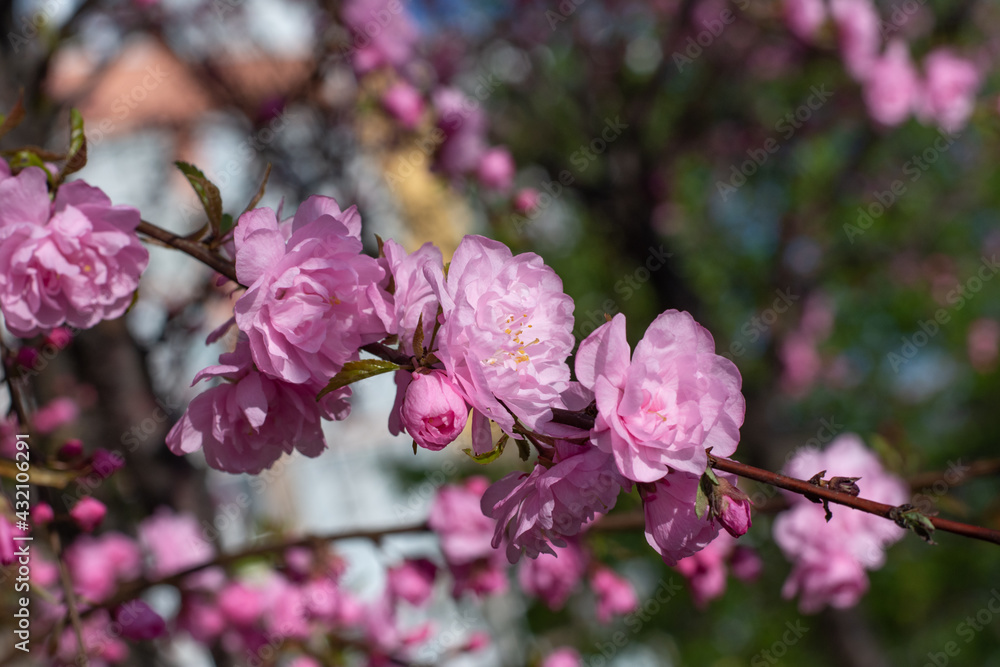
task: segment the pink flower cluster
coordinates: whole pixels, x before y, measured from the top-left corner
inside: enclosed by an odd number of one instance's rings
[[[787,599],[798,595],[800,609],[805,613],[814,613],[828,605],[841,608],[853,606],[868,589],[866,570],[878,569],[885,561],[885,549],[903,536],[906,531],[883,518],[846,507],[834,506],[832,518],[827,524],[823,507],[796,495],[788,494],[793,507],[777,516],[773,526],[774,539],[787,557],[793,562],[793,569],[783,588],[783,594]],[[856,435],[846,434],[838,437],[822,452],[814,448],[802,448],[783,470],[789,476],[806,480],[825,470],[827,477],[856,477],[864,498],[896,506],[906,503],[908,496],[906,486],[899,478],[885,471],[877,458]]]
[[[829,8],[820,0],[784,0],[785,18],[789,27],[800,39],[811,41],[816,38],[829,13],[836,28],[841,52],[848,73],[862,85],[865,103],[872,118],[884,126],[896,126],[914,114],[923,123],[936,125],[946,132],[955,133],[962,129],[974,110],[976,95],[982,81],[982,71],[974,62],[958,55],[946,47],[937,48],[926,55],[923,64],[923,78],[912,62],[908,45],[902,37],[892,37],[882,46],[883,24],[876,5],[870,0],[829,0]]]
[[[114,206],[103,192],[80,181],[63,184],[50,202],[45,171],[38,167],[28,167],[13,177],[7,162],[0,160],[0,281],[0,307],[9,330],[19,337],[31,337],[63,325],[89,329],[101,321],[120,317],[130,305],[141,275],[148,263],[148,253],[134,232],[141,220],[138,210],[125,206]]]

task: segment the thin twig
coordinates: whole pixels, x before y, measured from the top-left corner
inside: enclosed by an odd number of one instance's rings
[[[137,231],[159,241],[188,254],[234,282],[239,283],[234,264],[214,253],[201,243],[190,240],[163,229],[149,222],[142,220],[137,228]]]

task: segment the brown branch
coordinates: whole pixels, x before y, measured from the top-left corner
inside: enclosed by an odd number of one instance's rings
[[[234,282],[239,283],[234,264],[212,252],[204,245],[175,234],[146,221],[142,219],[136,231],[188,254]]]
[[[794,492],[819,498],[889,519],[895,507],[821,487],[810,483],[734,461],[709,455],[710,465],[716,469]],[[936,517],[928,517],[936,529],[1000,545],[1000,531]]]
[[[367,539],[379,542],[385,536],[404,533],[421,532],[429,530],[426,522],[422,522],[379,529],[363,529],[319,535],[308,535],[249,547],[242,550],[220,555],[214,559],[161,578],[151,580],[143,578],[124,583],[114,597],[90,608],[84,612],[84,617],[99,608],[112,608],[135,598],[145,590],[160,585],[177,585],[190,576],[208,568],[225,566],[244,559],[278,553],[294,547],[306,547],[329,542],[353,539]]]

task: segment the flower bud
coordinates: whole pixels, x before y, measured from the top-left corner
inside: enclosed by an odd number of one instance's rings
[[[105,505],[99,501],[89,496],[80,500],[73,508],[70,512],[70,515],[80,528],[86,532],[92,532],[101,522],[105,516],[107,511]]]
[[[716,515],[722,525],[728,533],[734,537],[739,537],[747,532],[751,525],[750,501],[747,495],[723,478],[719,478],[719,484],[714,491],[722,497],[713,500],[713,507],[717,507]]]
[[[66,461],[74,459],[82,455],[83,451],[82,440],[74,438],[66,441],[58,451],[57,456],[62,460]]]
[[[33,522],[39,524],[46,524],[54,519],[54,512],[52,506],[43,502],[36,505],[32,510],[32,514],[31,514]]]
[[[414,373],[412,382],[407,388],[400,414],[402,425],[419,446],[436,451],[441,449],[457,438],[467,423],[469,408],[445,374],[440,372],[433,372],[428,374]]]
[[[166,622],[143,601],[136,599],[119,606],[115,611],[115,619],[122,629],[122,637],[133,640],[151,640],[162,636],[167,633]]]
[[[485,152],[479,162],[477,170],[477,177],[482,186],[488,190],[503,191],[509,190],[512,184],[516,168],[512,156],[506,148],[494,147]]]

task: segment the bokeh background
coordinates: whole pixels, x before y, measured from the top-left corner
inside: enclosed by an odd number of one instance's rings
[[[79,175],[163,227],[185,234],[200,227],[205,215],[173,160],[194,162],[220,187],[226,212],[239,214],[271,164],[264,205],[290,210],[317,192],[360,207],[370,250],[378,233],[412,248],[431,240],[450,253],[464,233],[480,233],[545,257],[576,302],[576,335],[581,340],[610,314],[625,312],[633,344],[657,314],[671,307],[691,311],[743,373],[747,415],[737,459],[777,471],[795,448],[858,432],[892,470],[912,481],[915,499],[965,521],[1000,527],[998,480],[986,475],[944,476],[943,470],[998,457],[1000,271],[1000,118],[997,105],[1000,5],[992,0],[878,1],[881,41],[905,40],[915,61],[944,45],[976,62],[982,75],[969,119],[947,129],[912,114],[889,125],[878,120],[857,73],[846,68],[835,25],[824,20],[807,37],[790,27],[788,3],[763,0],[408,1],[375,31],[353,18],[379,4],[330,0],[51,0],[2,3],[0,16],[0,109],[10,109],[22,89],[28,117],[0,148],[31,144],[61,151],[68,137],[70,107],[83,111],[90,161]],[[284,458],[262,483],[209,471],[197,457],[177,458],[164,447],[164,435],[192,395],[190,379],[232,341],[203,346],[205,335],[228,318],[231,301],[206,268],[177,252],[156,248],[137,302],[126,318],[83,333],[52,364],[39,383],[40,399],[71,395],[82,407],[81,436],[116,447],[133,433],[139,445],[122,448],[130,464],[96,495],[113,508],[109,523],[126,532],[162,504],[197,513],[228,548],[281,534],[393,525],[422,519],[436,487],[474,473],[497,477],[520,464],[511,451],[494,467],[480,468],[457,451],[413,455],[408,439],[390,437],[384,428],[394,389],[385,375],[357,386],[351,419],[328,428],[329,451],[318,459]],[[456,644],[477,628],[489,628],[498,641],[475,664],[531,665],[555,645],[575,645],[592,665],[795,666],[1000,665],[1000,619],[986,605],[1000,594],[1000,551],[994,546],[942,534],[933,547],[910,535],[889,550],[886,566],[871,574],[871,591],[857,607],[804,616],[780,591],[790,568],[770,538],[771,516],[760,511],[744,541],[759,549],[766,567],[755,583],[730,582],[726,595],[699,609],[684,588],[653,608],[658,590],[684,578],[661,563],[638,529],[595,534],[591,546],[633,580],[648,612],[639,623],[601,626],[584,603],[553,612],[515,592],[487,602],[440,603],[433,612]],[[398,537],[378,549],[363,540],[337,545],[351,560],[350,580],[362,593],[380,589],[385,564],[436,549],[431,539]],[[493,188],[460,163],[492,146],[507,148],[516,166],[511,187]],[[133,655],[136,665],[231,665],[179,640],[159,653]],[[445,89],[459,90],[476,103],[462,117],[461,142],[442,145],[438,128]],[[387,107],[386,92],[401,79],[418,91],[422,110],[408,128]],[[958,625],[978,615],[979,629],[968,640]],[[618,503],[625,515],[640,506],[635,496]],[[160,591],[160,610],[177,603]],[[788,627],[806,630],[789,643]],[[958,655],[940,653],[954,640]]]

